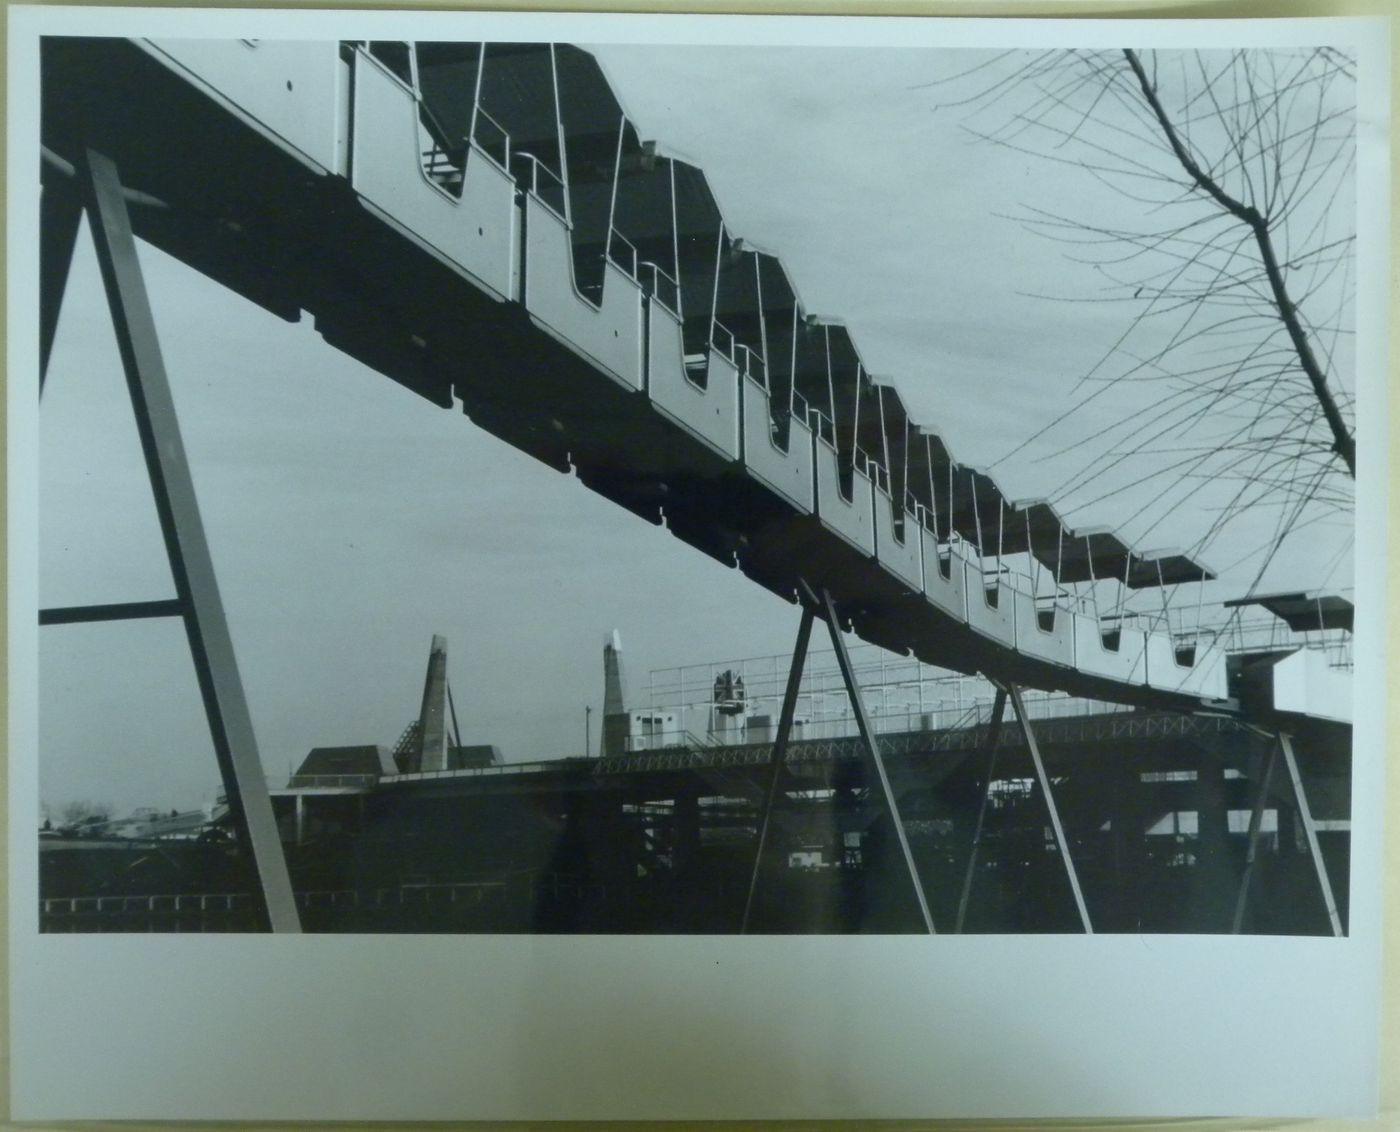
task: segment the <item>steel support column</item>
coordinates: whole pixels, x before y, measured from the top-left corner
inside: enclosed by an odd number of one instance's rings
[[[1237,878],[1228,826],[1228,805],[1223,763],[1213,752],[1198,744],[1197,775],[1193,790],[1197,821],[1195,864],[1190,871],[1191,915],[1201,931],[1220,931],[1232,918],[1232,902],[1230,898]]]
[[[761,814],[758,840],[750,882],[740,927],[740,934],[747,934],[769,834],[772,812],[784,764],[814,618],[813,608],[804,604],[796,642],[787,680],[778,729],[772,750],[769,775]]]
[[[1318,842],[1316,826],[1307,800],[1290,737],[1281,731],[1278,738],[1292,784],[1297,810],[1302,821],[1309,850],[1316,872],[1333,935],[1339,938],[1344,934],[1330,881]]]
[[[1076,871],[1055,802],[1052,787],[1027,716],[1019,689],[1015,684],[1007,684],[1007,691],[1025,738],[1047,806],[1055,838],[1059,847],[1078,912],[1085,934],[1093,934],[1093,930]]]
[[[898,808],[894,792],[887,774],[852,666],[830,594],[824,589],[821,594],[821,605],[845,685],[854,710],[861,739],[875,767],[927,932],[931,935],[936,933],[933,920]],[[814,597],[804,583],[803,587],[810,599]]]
[[[200,514],[118,172],[111,159],[88,150],[83,187],[96,250],[173,579],[230,811],[246,847],[250,848],[260,880],[270,926],[276,932],[299,932],[298,914]]]
[[[1265,762],[1260,784],[1251,812],[1245,865],[1241,878],[1232,923],[1232,934],[1240,934],[1247,905],[1249,890],[1255,865],[1263,818],[1280,747],[1278,739],[1270,747]]]
[[[968,860],[954,927],[954,934],[962,934],[979,855],[980,842],[995,772],[998,752],[998,742],[1007,699],[1006,689],[997,685],[985,743],[988,754],[986,779],[972,837]]]
[[[1144,887],[1141,883],[1146,823],[1143,807],[1144,786],[1142,776],[1145,766],[1140,748],[1125,747],[1121,758],[1112,761],[1106,772],[1112,776],[1112,799],[1111,832],[1113,851],[1114,895],[1109,920],[1112,930],[1141,932],[1143,925],[1143,903]]]

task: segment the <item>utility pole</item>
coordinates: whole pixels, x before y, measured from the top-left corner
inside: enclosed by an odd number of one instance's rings
[[[586,705],[585,710],[585,757],[591,757],[590,734],[591,736],[591,705]]]

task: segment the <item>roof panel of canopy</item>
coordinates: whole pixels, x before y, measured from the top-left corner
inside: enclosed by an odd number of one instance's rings
[[[1130,567],[1128,582],[1129,588],[1136,589],[1215,580],[1216,575],[1207,565],[1178,550],[1165,550],[1152,552],[1143,552]]]
[[[1292,629],[1298,632],[1321,629],[1344,629],[1351,632],[1354,622],[1354,606],[1349,600],[1338,595],[1325,595],[1311,592],[1287,593],[1255,596],[1225,601],[1224,606],[1233,608],[1259,604],[1282,620]]]
[[[704,172],[700,168],[680,159],[669,159],[674,182],[674,199],[676,232],[678,241],[685,245],[688,241],[697,246],[703,255],[713,259],[722,219],[719,208]]]
[[[1139,559],[1114,531],[1104,528],[1087,528],[1066,533],[1059,565],[1058,580],[1063,583],[1078,583],[1115,578],[1121,581],[1130,577],[1134,562]]]

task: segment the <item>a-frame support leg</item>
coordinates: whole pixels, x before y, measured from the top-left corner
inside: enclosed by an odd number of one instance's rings
[[[1317,829],[1304,789],[1289,734],[1280,732],[1278,740],[1292,784],[1297,810],[1302,821],[1309,850],[1316,872],[1333,935],[1338,938],[1344,935],[1335,898],[1317,837]]]
[[[784,762],[814,618],[814,610],[819,608],[827,623],[845,686],[854,710],[862,742],[875,767],[906,864],[927,932],[934,935],[935,928],[896,801],[853,670],[830,595],[823,590],[820,599],[803,581],[800,586],[803,602],[803,612],[792,662],[789,671],[778,729],[770,763],[770,771],[761,818],[758,844],[740,931],[747,933],[768,839],[773,807]]]
[[[1260,783],[1251,811],[1246,858],[1238,892],[1231,928],[1232,934],[1240,934],[1247,906],[1248,897],[1256,860],[1263,819],[1280,748],[1279,741],[1275,739],[1266,758]]]
[[[1025,710],[1019,688],[1014,684],[1007,684],[1007,691],[1030,753],[1047,807],[1054,835],[1057,841],[1083,929],[1086,934],[1093,934],[1093,930],[1076,871],[1054,798],[1051,782],[1046,772],[1039,748]]]
[[[784,764],[814,618],[813,608],[804,604],[795,647],[788,675],[778,728],[772,751],[769,774],[760,821],[758,842],[740,929],[740,934],[747,934],[768,840],[773,808]]]
[[[849,699],[854,710],[861,739],[876,770],[927,933],[935,935],[935,926],[895,797],[853,669],[830,594],[823,589],[821,596],[821,605]],[[815,596],[803,583],[809,599],[815,600]]]
[[[197,502],[118,172],[111,159],[89,150],[82,180],[94,241],[177,596],[172,608],[182,617],[230,811],[255,862],[271,929],[278,932],[299,932],[299,918]],[[70,620],[99,620],[72,610]]]
[[[962,934],[978,861],[980,843],[997,763],[998,743],[1008,695],[1003,687],[997,686],[985,741],[988,758],[985,784],[972,836],[970,849],[954,927],[954,934]]]

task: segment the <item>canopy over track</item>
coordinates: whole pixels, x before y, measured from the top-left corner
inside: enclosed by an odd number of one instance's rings
[[[1253,596],[1225,601],[1224,606],[1231,608],[1261,606],[1287,624],[1295,632],[1341,629],[1349,632],[1353,630],[1354,608],[1351,602],[1340,596],[1301,592]]]
[[[838,618],[875,644],[953,669],[1127,703],[1186,708],[1228,700],[1223,652],[1203,634],[1174,635],[1168,622],[1124,616],[1125,591],[1201,584],[1215,575],[1183,553],[1144,555],[1110,530],[1069,528],[1050,502],[1013,503],[989,474],[955,460],[945,436],[911,418],[894,384],[873,380],[849,329],[806,309],[779,258],[731,232],[703,172],[641,138],[593,57],[576,47],[539,44],[49,39],[43,44],[45,184],[58,191],[89,145],[112,157],[131,193],[138,235],[287,320],[310,313],[326,341],[439,405],[461,407],[478,425],[674,534],[791,601],[803,582],[831,593]],[[1323,607],[1290,594],[1269,607],[1300,624]],[[1328,605],[1320,624],[1342,626],[1343,611]]]

